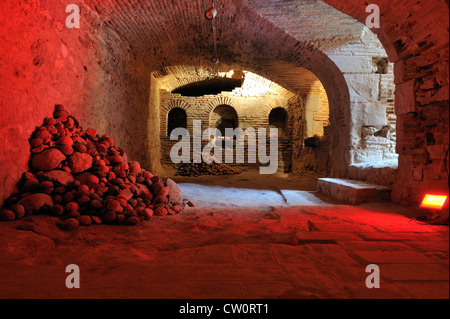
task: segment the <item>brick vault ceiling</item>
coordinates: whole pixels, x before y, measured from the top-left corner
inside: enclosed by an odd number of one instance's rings
[[[299,40],[317,42],[323,40],[328,41],[348,41],[354,39],[359,38],[364,27],[361,23],[319,0],[243,0],[243,4],[258,14],[264,17],[270,21],[275,25]]]
[[[225,68],[242,68],[261,75],[281,85],[292,92],[303,94],[311,88],[311,84],[299,83],[298,78],[314,78],[313,84],[317,79],[315,75],[323,82],[333,71],[334,65],[321,50],[324,43],[344,43],[353,41],[361,36],[362,24],[321,1],[312,0],[214,0],[218,13],[216,19],[218,46],[218,55]],[[113,29],[125,42],[130,44],[154,70],[162,70],[173,65],[190,65],[205,67],[211,67],[209,60],[214,53],[211,22],[204,19],[204,0],[84,0],[106,25]],[[310,70],[314,75],[308,74],[300,66]]]
[[[361,34],[361,24],[320,1],[310,0],[295,0],[291,1],[281,0],[216,0],[215,5],[218,10],[216,19],[219,56],[221,60],[229,64],[242,62],[246,63],[256,60],[282,60],[300,65],[311,62],[315,44],[319,41],[330,41],[338,39],[342,41],[350,41]],[[153,63],[159,62],[165,65],[178,64],[182,62],[195,61],[199,56],[210,57],[213,53],[213,45],[211,23],[204,18],[204,4],[202,0],[85,0],[105,24],[111,26],[123,40],[142,53]],[[293,50],[303,52],[292,60]]]

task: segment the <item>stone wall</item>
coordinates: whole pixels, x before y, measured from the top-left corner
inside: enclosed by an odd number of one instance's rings
[[[350,96],[350,103],[348,112],[349,122],[347,127],[349,131],[347,167],[354,164],[386,162],[387,167],[397,158],[396,149],[396,130],[394,108],[395,98],[394,93],[395,89],[393,71],[393,64],[389,63],[387,53],[378,39],[370,30],[363,26],[358,40],[329,48],[326,43],[322,44],[322,48],[339,67],[346,80]]]
[[[160,95],[161,104],[160,113],[161,129],[160,138],[162,142],[162,161],[166,164],[171,164],[170,156],[170,150],[177,141],[170,141],[167,130],[168,115],[171,109],[178,108],[185,109],[187,116],[187,127],[191,135],[193,133],[193,120],[200,120],[203,130],[209,127],[215,127],[219,116],[215,110],[223,105],[231,107],[237,115],[237,126],[244,130],[250,128],[266,128],[268,137],[269,129],[276,126],[269,125],[269,116],[272,110],[279,108],[285,109],[287,115],[285,128],[279,128],[279,152],[278,157],[280,170],[289,172],[299,159],[293,155],[293,149],[298,148],[298,142],[303,143],[305,120],[305,102],[299,103],[300,97],[277,86],[263,78],[250,72],[246,72],[246,79],[241,87],[229,92],[223,92],[217,95],[207,95],[199,97],[189,97],[171,93],[165,90],[161,90]],[[315,90],[311,90],[302,100],[308,100],[311,114],[311,122],[316,122],[320,125],[310,125],[316,129],[315,133],[323,134],[324,123],[328,123],[328,108],[325,91],[318,80]],[[249,146],[245,145],[245,159],[247,164]],[[303,113],[301,121],[293,117]],[[261,164],[257,163],[249,166],[258,166]],[[234,116],[230,112],[229,117]],[[203,145],[208,143],[204,140]]]
[[[199,97],[194,97],[182,96],[179,94],[173,94],[164,90],[160,91],[161,107],[160,115],[161,127],[160,138],[162,142],[162,162],[166,164],[171,164],[170,153],[170,149],[178,140],[172,142],[168,136],[167,127],[168,114],[171,109],[178,107],[184,109],[187,114],[187,128],[192,137],[193,131],[193,123],[195,119],[201,121],[201,125],[202,131],[210,127],[214,128],[219,116],[215,111],[217,107],[226,106],[231,108],[236,112],[237,118],[237,127],[245,130],[249,128],[264,128],[269,129],[269,115],[271,110],[277,107],[284,107],[287,111],[289,107],[287,99],[282,95],[274,91],[267,88],[262,90],[258,87],[259,92],[252,91],[252,86],[247,83],[252,81],[244,81],[244,85],[240,88],[237,88],[231,92],[223,92],[217,95],[207,95]],[[291,136],[292,122],[288,117],[288,125],[285,132],[285,136]],[[246,147],[245,164],[248,164],[248,144]],[[288,143],[280,143],[281,149],[286,148]],[[203,141],[201,145],[205,146],[209,141]],[[258,166],[261,164],[255,163],[250,166]],[[222,162],[226,159],[223,157]],[[288,139],[291,137],[284,137]]]
[[[330,162],[330,154],[346,153],[346,161],[341,163],[338,176],[347,176],[351,175],[355,178],[366,180],[371,179],[372,172],[362,168],[368,165],[384,166],[395,169],[397,156],[395,147],[396,143],[396,117],[394,111],[395,98],[394,93],[395,89],[393,71],[393,65],[387,59],[387,55],[377,38],[368,29],[363,27],[359,39],[331,47],[326,47],[323,43],[323,49],[329,51],[330,57],[341,70],[346,80],[350,95],[350,103],[346,114],[339,122],[336,116],[336,111],[332,109],[332,118],[330,123],[328,95],[320,85],[317,89],[313,87],[309,90],[317,93],[308,97],[305,101],[305,117],[298,116],[305,124],[304,138],[318,136],[319,145],[313,148],[300,145],[295,156],[297,163],[296,170],[300,174],[312,174],[316,176],[326,176],[332,174],[336,170],[336,166],[332,169],[333,161]],[[314,110],[308,105],[311,99],[321,99],[320,103],[313,104],[320,109]],[[339,137],[343,141],[339,144],[331,142]],[[324,136],[323,127],[327,126],[327,136]],[[348,133],[348,139],[341,138]],[[390,179],[391,185],[394,180]]]
[[[359,135],[359,143],[353,146],[351,164],[355,164],[370,163],[380,165],[384,162],[386,166],[391,166],[393,162],[397,167],[396,140],[396,126],[395,103],[395,89],[393,71],[393,65],[388,62],[384,73],[378,73],[376,65],[374,65],[374,74],[370,75],[374,81],[360,81],[363,83],[358,87],[371,84],[375,88],[375,92],[374,96],[370,97],[366,103],[356,103],[352,109],[355,128],[355,134]]]
[[[412,0],[404,1],[382,1],[374,1],[380,8],[381,18],[380,29],[374,30],[387,52],[390,62],[394,64],[394,72],[396,88],[395,97],[395,112],[397,117],[396,130],[398,161],[398,175],[393,188],[392,197],[394,201],[410,204],[420,202],[425,194],[431,192],[448,193],[448,173],[445,168],[448,161],[447,153],[449,146],[449,42],[448,38],[449,18],[448,2],[441,0],[418,2]],[[335,0],[324,0],[330,5],[364,23],[366,16],[364,9],[367,3],[361,0],[346,2]]]

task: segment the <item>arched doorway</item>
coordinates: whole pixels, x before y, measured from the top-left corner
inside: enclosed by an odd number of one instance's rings
[[[269,124],[269,128],[276,128],[278,131],[278,156],[279,160],[278,165],[278,170],[283,172],[287,172],[291,171],[292,167],[292,146],[291,137],[287,135],[288,118],[288,114],[286,110],[282,107],[277,107],[272,109],[269,115],[268,120]]]

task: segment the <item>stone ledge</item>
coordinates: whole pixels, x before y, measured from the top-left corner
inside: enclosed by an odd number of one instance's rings
[[[372,184],[379,185],[383,185],[389,187],[395,183],[397,175],[398,167],[398,159],[392,159],[379,162],[371,163],[365,163],[353,164],[349,166],[348,171],[348,177],[353,180],[362,180]]]
[[[390,189],[389,187],[372,184],[365,182],[356,180],[333,178],[318,178],[318,191],[335,199],[348,202],[352,204],[359,204],[365,202],[385,200],[390,200]]]

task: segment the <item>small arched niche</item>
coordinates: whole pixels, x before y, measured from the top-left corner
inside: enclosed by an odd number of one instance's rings
[[[234,129],[238,127],[238,116],[236,110],[232,107],[228,105],[220,105],[215,108],[211,114],[210,121],[211,127],[215,127],[220,131],[222,136],[225,136],[225,132],[226,128],[230,128],[234,130]]]
[[[272,109],[269,115],[269,126],[281,130],[285,130],[286,128],[288,117],[287,111],[285,109],[281,107],[277,107],[277,108]]]
[[[174,129],[179,128],[187,128],[187,115],[185,110],[177,107],[170,110],[168,114],[167,133],[168,137]]]

